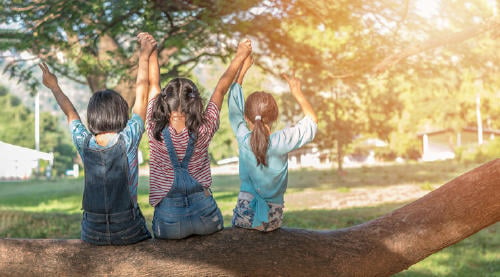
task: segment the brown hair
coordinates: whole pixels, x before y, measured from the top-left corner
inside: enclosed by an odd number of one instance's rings
[[[190,80],[186,78],[182,78],[178,77],[171,80],[161,92],[158,96],[153,104],[152,113],[152,120],[154,123],[153,135],[156,140],[162,141],[161,133],[165,127],[167,127],[170,122],[170,116],[173,111],[178,111],[182,113],[186,116],[186,126],[190,134],[191,134],[197,137],[199,127],[204,123],[203,110],[203,101],[196,85]]]
[[[129,118],[129,107],[126,101],[120,94],[113,90],[106,89],[104,90],[95,92],[90,99],[87,108],[87,120],[89,131],[95,135],[106,132],[120,132],[125,128]]]
[[[270,130],[264,125],[271,125],[278,117],[278,107],[274,98],[271,94],[261,91],[257,91],[248,96],[245,105],[245,116],[254,126],[250,140],[250,146],[257,160],[257,165],[264,164],[262,165],[267,166],[267,162],[266,155],[269,143]]]

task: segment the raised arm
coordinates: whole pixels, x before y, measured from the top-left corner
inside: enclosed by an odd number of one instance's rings
[[[59,86],[57,78],[53,73],[51,73],[48,67],[45,63],[38,64],[42,71],[43,84],[51,90],[59,106],[65,114],[69,123],[74,120],[78,120],[80,119],[79,115],[76,110],[72,103],[69,99],[63,92]]]
[[[253,63],[253,59],[252,55],[248,55],[244,62],[240,67],[240,69],[236,77],[236,83],[240,84],[241,87],[245,76],[246,73]]]
[[[305,116],[309,116],[316,124],[317,122],[317,117],[310,103],[305,97],[301,89],[301,83],[299,79],[292,75],[282,74],[282,76],[288,83],[292,94],[301,107],[302,110],[305,115]]]
[[[236,54],[228,67],[224,73],[221,77],[217,84],[213,94],[212,93],[211,101],[218,106],[219,110],[221,108],[225,94],[228,92],[229,87],[235,78],[237,72],[240,67],[246,58],[252,51],[251,41],[247,39],[239,43]]]
[[[149,101],[155,97],[161,92],[160,81],[160,72],[158,58],[158,50],[156,47],[151,54],[149,58],[149,94],[148,101]]]
[[[140,44],[139,66],[137,75],[136,86],[136,97],[134,105],[132,111],[138,115],[145,121],[149,89],[149,59],[150,55],[156,46],[156,42],[152,36],[147,33],[141,33],[137,36]]]

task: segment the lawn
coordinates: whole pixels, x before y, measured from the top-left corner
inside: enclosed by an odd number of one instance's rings
[[[433,163],[420,163],[398,164],[376,167],[347,168],[345,175],[339,176],[332,170],[308,170],[290,171],[289,188],[287,192],[284,225],[288,227],[316,229],[333,229],[349,227],[378,217],[412,201],[416,196],[411,198],[413,192],[427,193],[459,175],[477,166],[473,164],[466,165],[453,162],[437,162]],[[0,237],[37,238],[79,238],[81,213],[81,196],[83,189],[83,178],[19,182],[0,182]],[[481,231],[461,242],[445,249],[427,258],[399,275],[404,276],[500,276],[500,222]],[[230,226],[232,212],[238,193],[238,175],[215,175],[213,187],[214,195],[223,213],[226,226]],[[139,188],[139,203],[150,226],[153,210],[148,203],[148,177],[141,177]],[[391,199],[386,191],[397,191],[396,188],[412,188],[406,197],[396,201],[386,201],[382,198],[372,199],[367,196],[385,193]],[[328,200],[346,198],[345,204],[337,207],[338,202]]]

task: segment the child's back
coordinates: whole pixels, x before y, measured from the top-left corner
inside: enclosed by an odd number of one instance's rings
[[[89,101],[87,112],[88,131],[83,124],[73,105],[59,87],[56,77],[50,72],[45,64],[41,65],[43,73],[43,83],[51,89],[59,105],[66,115],[70,125],[73,141],[84,163],[85,177],[85,184],[82,203],[83,212],[81,237],[83,241],[98,245],[119,245],[136,243],[151,237],[142,214],[137,203],[138,169],[138,147],[144,128],[144,122],[148,88],[148,63],[149,55],[156,44],[150,35],[140,33],[139,38],[141,45],[136,90],[136,100],[133,110],[134,114],[129,121],[128,116],[128,104],[117,92],[110,90],[95,92]]]
[[[241,183],[239,197],[233,216],[233,226],[248,228],[253,228],[264,231],[271,231],[281,226],[284,203],[284,194],[286,190],[288,181],[288,153],[313,140],[317,131],[316,117],[309,103],[305,99],[295,78],[289,79],[290,86],[294,95],[303,109],[306,116],[295,125],[270,134],[270,130],[278,115],[277,105],[272,95],[264,92],[254,92],[244,101],[241,85],[244,75],[252,62],[251,57],[244,64],[236,83],[231,87],[229,101],[230,122],[237,139],[239,148],[239,174]]]
[[[219,113],[223,99],[234,77],[239,66],[250,52],[251,46],[250,41],[244,41],[238,47],[237,54],[219,81],[205,110],[197,87],[191,80],[184,78],[176,78],[170,81],[164,89],[160,90],[159,83],[159,73],[157,55],[154,51],[150,63],[150,82],[152,89],[148,106],[148,134],[150,141],[150,203],[155,209],[153,220],[153,231],[155,238],[168,239],[181,239],[194,234],[199,235],[208,235],[223,229],[223,217],[209,189],[212,183],[208,146],[219,125]]]
[[[153,107],[159,99],[155,98],[149,102],[148,106],[147,121],[148,121],[147,132],[149,138],[150,152],[150,204],[155,207],[168,193],[171,190],[174,179],[174,167],[164,136],[164,130],[162,130],[160,140],[155,137],[155,129],[157,125],[153,117]],[[211,140],[218,128],[219,118],[219,110],[213,102],[209,102],[205,110],[200,112],[203,119],[197,130],[196,139],[194,140],[193,151],[188,166],[188,171],[191,176],[205,188],[209,188],[212,183],[210,168],[210,161],[208,153],[208,148]],[[188,143],[190,139],[190,132],[187,127],[178,131],[172,126],[165,126],[171,141],[175,150],[176,159],[183,161],[188,148]],[[162,93],[156,97],[168,97]]]
[[[286,189],[288,174],[288,153],[296,149],[313,140],[316,133],[316,124],[310,117],[305,117],[295,125],[275,132],[270,135],[269,144],[266,157],[268,165],[258,164],[255,155],[252,150],[250,141],[252,132],[248,129],[244,131],[239,128],[237,137],[239,148],[239,172],[242,190],[247,191],[251,190],[256,183],[258,192],[261,197],[273,203],[283,202],[283,194]],[[233,97],[232,92],[238,88],[233,87],[231,91],[231,97]],[[230,122],[234,122],[233,118]]]
[[[74,120],[70,123],[73,141],[83,161],[85,172],[85,184],[82,204],[83,214],[81,238],[85,241],[96,245],[123,244],[131,244],[151,237],[146,227],[144,218],[137,203],[138,173],[138,147],[144,128],[144,123],[140,116],[134,113],[131,119],[127,120],[118,114],[110,117],[122,119],[117,125],[125,124],[125,128],[116,125],[117,129],[124,129],[118,133],[112,132],[104,132],[93,129],[92,118],[88,124],[92,132],[88,131],[80,120]],[[89,103],[89,112],[93,113],[92,109],[99,110],[103,106],[108,106],[107,112],[113,111],[111,102],[120,103],[125,108],[122,114],[128,115],[128,106],[123,98],[117,93],[110,90],[95,92]],[[99,106],[93,108],[94,98],[100,98]],[[91,133],[101,134],[96,136]]]

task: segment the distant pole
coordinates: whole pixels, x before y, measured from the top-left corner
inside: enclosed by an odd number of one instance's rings
[[[40,151],[40,112],[39,107],[40,105],[39,92],[37,92],[35,98],[35,147],[36,151]],[[37,158],[37,163],[36,172],[38,176],[39,174],[39,161]]]
[[[423,154],[422,156],[423,160],[426,160],[427,156],[430,154],[429,151],[429,143],[428,134],[423,134],[422,138],[423,144]]]
[[[476,96],[476,107],[477,127],[477,131],[478,145],[484,144],[483,143],[483,130],[481,114],[480,107],[480,93],[482,89],[482,80],[476,80],[477,89]]]

